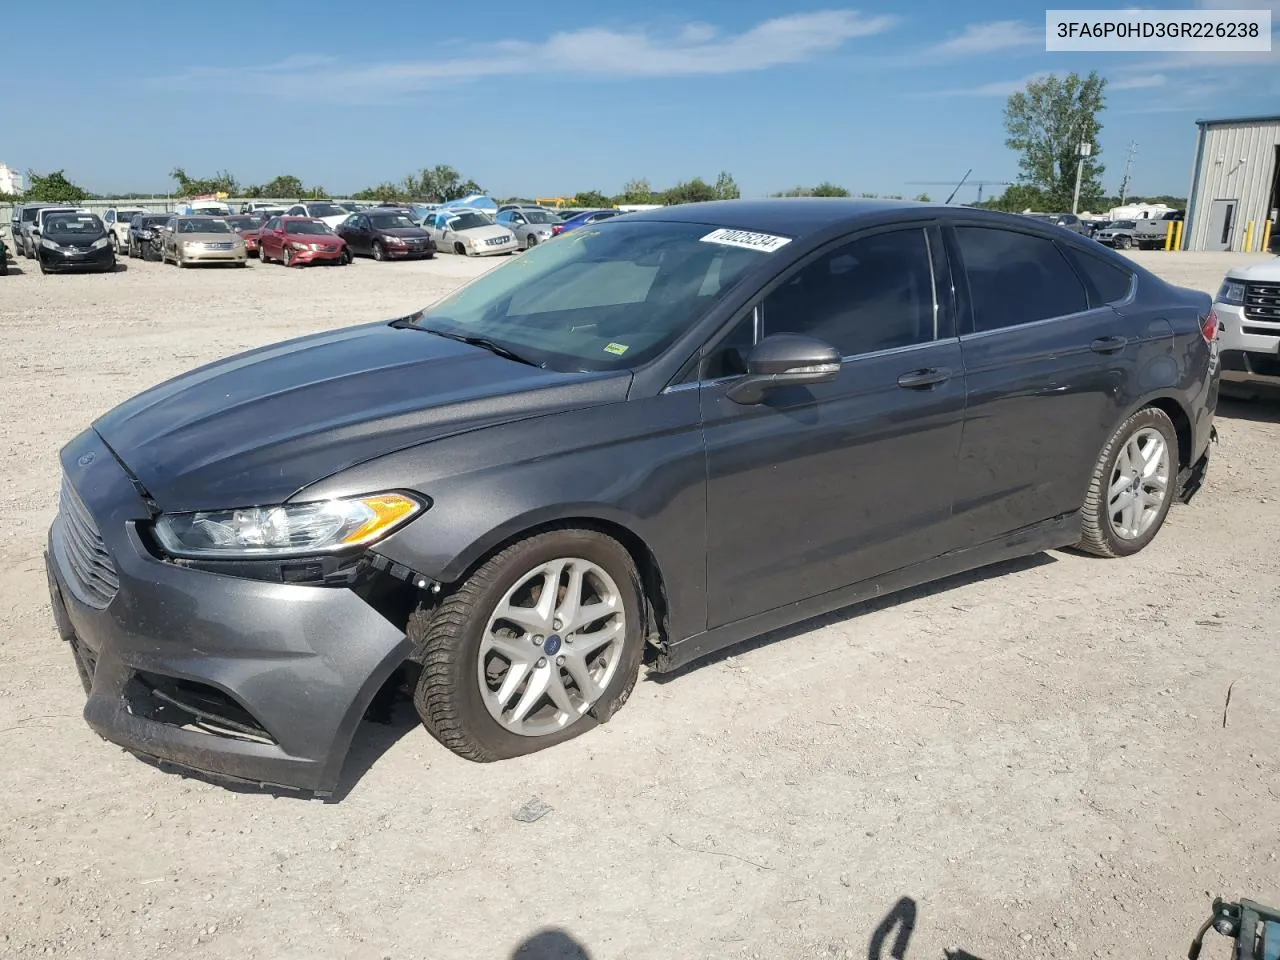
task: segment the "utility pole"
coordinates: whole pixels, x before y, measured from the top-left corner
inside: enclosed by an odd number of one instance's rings
[[[1137,147],[1136,141],[1131,141],[1129,148],[1122,180],[1119,197],[1121,207],[1125,204],[1127,196],[1127,191],[1131,178],[1131,170]]]
[[[1080,192],[1081,192],[1083,166],[1085,159],[1091,155],[1092,149],[1091,141],[1083,140],[1079,143],[1078,154],[1077,174],[1076,178],[1072,210],[1073,215],[1078,214]]]

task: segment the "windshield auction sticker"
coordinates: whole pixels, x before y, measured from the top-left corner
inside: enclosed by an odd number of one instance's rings
[[[713,243],[770,253],[776,251],[790,242],[790,238],[734,229],[718,229],[700,238],[701,242]]]

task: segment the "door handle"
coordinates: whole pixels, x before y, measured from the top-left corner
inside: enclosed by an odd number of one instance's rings
[[[904,374],[898,378],[897,382],[900,387],[907,389],[927,389],[947,381],[951,378],[952,374],[950,370],[943,368],[928,368]]]
[[[1105,354],[1118,352],[1126,346],[1128,341],[1127,338],[1119,336],[1111,336],[1097,339],[1091,343],[1090,348],[1095,353]]]

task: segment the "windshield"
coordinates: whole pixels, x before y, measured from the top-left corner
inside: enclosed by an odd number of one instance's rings
[[[534,210],[536,211],[522,211],[523,215],[530,224],[550,224],[560,222],[560,218],[548,212]]]
[[[103,222],[95,215],[89,214],[58,214],[48,216],[45,223],[46,233],[95,235],[104,232]]]
[[[1120,221],[1114,221],[1107,226],[1112,229],[1134,229],[1136,226],[1136,221],[1128,220],[1124,220]]]
[[[363,205],[356,203],[343,203],[337,205],[348,212],[357,212],[363,209]]]
[[[418,225],[408,216],[401,214],[382,214],[370,217],[370,222],[375,229],[400,229],[413,228]]]
[[[323,235],[332,233],[328,226],[320,222],[307,220],[298,220],[296,221],[286,221],[285,226],[286,232],[290,234],[313,235]]]
[[[459,215],[448,219],[447,228],[454,231],[460,231],[492,225],[493,221],[482,214],[472,212]]]
[[[126,222],[130,220],[135,216],[143,213],[144,211],[134,209],[130,210],[121,210],[117,211],[117,221],[121,221]]]
[[[259,228],[266,221],[266,216],[261,214],[253,214],[249,215],[241,215],[228,218],[226,222],[237,230],[242,230],[247,229],[251,230]]]
[[[170,215],[157,215],[144,217],[141,223],[143,227],[151,227],[161,225],[165,223],[170,219]]]
[[[305,205],[308,215],[314,217],[343,216],[350,212],[337,205],[330,203],[310,203]]]
[[[187,218],[178,221],[178,233],[230,233],[231,229],[225,220],[203,217]]]
[[[763,264],[771,254],[708,240],[715,228],[702,224],[641,221],[586,227],[554,243],[538,244],[520,258],[481,276],[423,313],[416,325],[449,334],[485,338],[551,369],[566,371],[612,370],[635,366],[656,357],[719,299],[748,269]]]

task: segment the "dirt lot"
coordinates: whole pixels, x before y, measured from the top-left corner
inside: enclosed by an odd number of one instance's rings
[[[155,770],[96,737],[81,720],[82,689],[49,614],[40,554],[58,490],[57,450],[99,413],[152,383],[214,358],[292,335],[408,312],[491,264],[444,257],[434,262],[288,270],[281,267],[191,271],[134,262],[117,275],[43,277],[22,259],[23,275],[0,278],[1,515],[11,533],[0,553],[0,956],[258,958],[511,958],[625,958],[863,958],[881,920],[905,897],[916,912],[909,958],[940,958],[952,948],[980,957],[1178,957],[1217,893],[1280,903],[1280,667],[1275,656],[1280,589],[1274,537],[1280,528],[1280,404],[1223,404],[1210,481],[1192,508],[1177,508],[1151,550],[1125,562],[1054,553],[822,619],[663,681],[642,682],[627,708],[601,731],[531,758],[482,767],[457,759],[434,742],[400,703],[395,727],[363,726],[340,801],[327,804],[230,790]],[[1169,279],[1213,291],[1231,256],[1141,254]],[[512,815],[535,796],[554,808],[536,823],[517,822]]]

